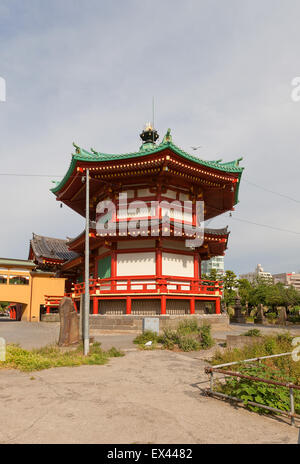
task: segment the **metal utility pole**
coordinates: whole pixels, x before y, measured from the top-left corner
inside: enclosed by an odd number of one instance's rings
[[[83,329],[84,356],[89,354],[89,319],[90,305],[89,282],[89,221],[90,223],[89,214],[89,167],[86,170],[86,175],[85,179],[86,183],[86,215],[85,238],[85,299],[84,306]]]

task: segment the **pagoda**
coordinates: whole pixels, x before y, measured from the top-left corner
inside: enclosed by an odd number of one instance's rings
[[[90,243],[90,312],[95,315],[111,314],[116,315],[179,315],[211,313],[221,314],[222,283],[201,280],[201,261],[224,254],[227,247],[229,233],[227,229],[198,228],[198,204],[202,205],[202,216],[203,222],[233,209],[238,202],[239,187],[243,168],[238,165],[242,158],[232,162],[206,161],[187,153],[173,143],[170,128],[159,145],[157,132],[149,123],[140,135],[142,143],[138,152],[121,154],[105,154],[92,149],[88,151],[74,144],[75,150],[65,177],[51,189],[59,202],[63,203],[84,217],[86,200],[85,174],[88,168],[90,182],[89,213],[91,218],[89,231]],[[72,281],[71,296],[78,308],[81,294],[85,292],[83,280],[84,267],[85,232],[67,241],[68,250],[75,255],[61,264],[61,273]]]

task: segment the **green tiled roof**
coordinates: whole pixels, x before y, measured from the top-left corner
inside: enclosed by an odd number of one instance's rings
[[[152,155],[160,152],[168,148],[180,156],[188,160],[204,166],[228,173],[238,173],[240,177],[244,168],[239,166],[239,162],[243,159],[240,158],[231,162],[221,163],[222,160],[212,161],[206,161],[189,154],[177,146],[171,141],[165,141],[165,137],[163,142],[157,146],[150,144],[146,144],[149,146],[142,146],[138,152],[119,154],[107,154],[95,151],[91,148],[91,152],[81,148],[74,144],[73,144],[76,148],[76,153],[72,155],[71,163],[67,172],[63,179],[54,186],[51,190],[53,193],[57,193],[65,184],[74,170],[77,161],[96,162],[94,163],[109,161],[137,158],[143,156]]]

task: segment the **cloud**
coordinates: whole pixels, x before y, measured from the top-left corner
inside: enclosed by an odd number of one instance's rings
[[[112,153],[135,151],[140,144],[138,135],[144,123],[151,118],[151,101],[155,94],[156,124],[161,136],[171,126],[174,142],[189,152],[191,145],[203,145],[199,156],[209,159],[222,158],[227,161],[244,156],[244,179],[299,199],[299,122],[300,105],[290,99],[292,78],[300,74],[298,56],[300,4],[292,0],[286,5],[276,0],[245,2],[235,1],[153,1],[149,4],[137,1],[122,2],[54,0],[50,2],[11,0],[0,2],[0,73],[7,81],[7,103],[0,103],[0,172],[63,175],[69,166],[73,140],[84,147]],[[227,214],[211,222],[221,226],[229,224],[231,231],[226,267],[241,273],[252,270],[259,261],[271,272],[297,271],[300,267],[298,256],[299,236],[235,221],[239,218],[300,232],[298,204],[271,194],[242,181],[240,200],[232,219]],[[61,237],[78,235],[83,226],[83,219],[65,207],[61,209],[50,192],[51,178],[0,176],[1,220],[0,255],[25,258],[28,250],[28,241],[32,232]]]

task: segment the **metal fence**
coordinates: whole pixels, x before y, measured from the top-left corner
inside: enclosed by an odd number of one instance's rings
[[[260,357],[245,360],[222,364],[211,367],[206,367],[205,371],[210,377],[210,386],[207,392],[209,395],[231,400],[236,402],[243,403],[242,399],[225,394],[214,390],[214,373],[221,374],[225,376],[236,377],[250,380],[254,382],[261,382],[272,385],[284,387],[289,389],[290,405],[290,411],[285,411],[275,408],[251,401],[247,401],[247,404],[258,407],[280,414],[290,417],[291,421],[291,425],[295,425],[295,418],[300,419],[300,415],[295,413],[294,390],[300,390],[300,386],[290,383],[286,383],[247,375],[234,371],[224,370],[225,367],[246,363],[260,362],[261,360],[291,355],[292,351],[288,353],[284,353]]]

